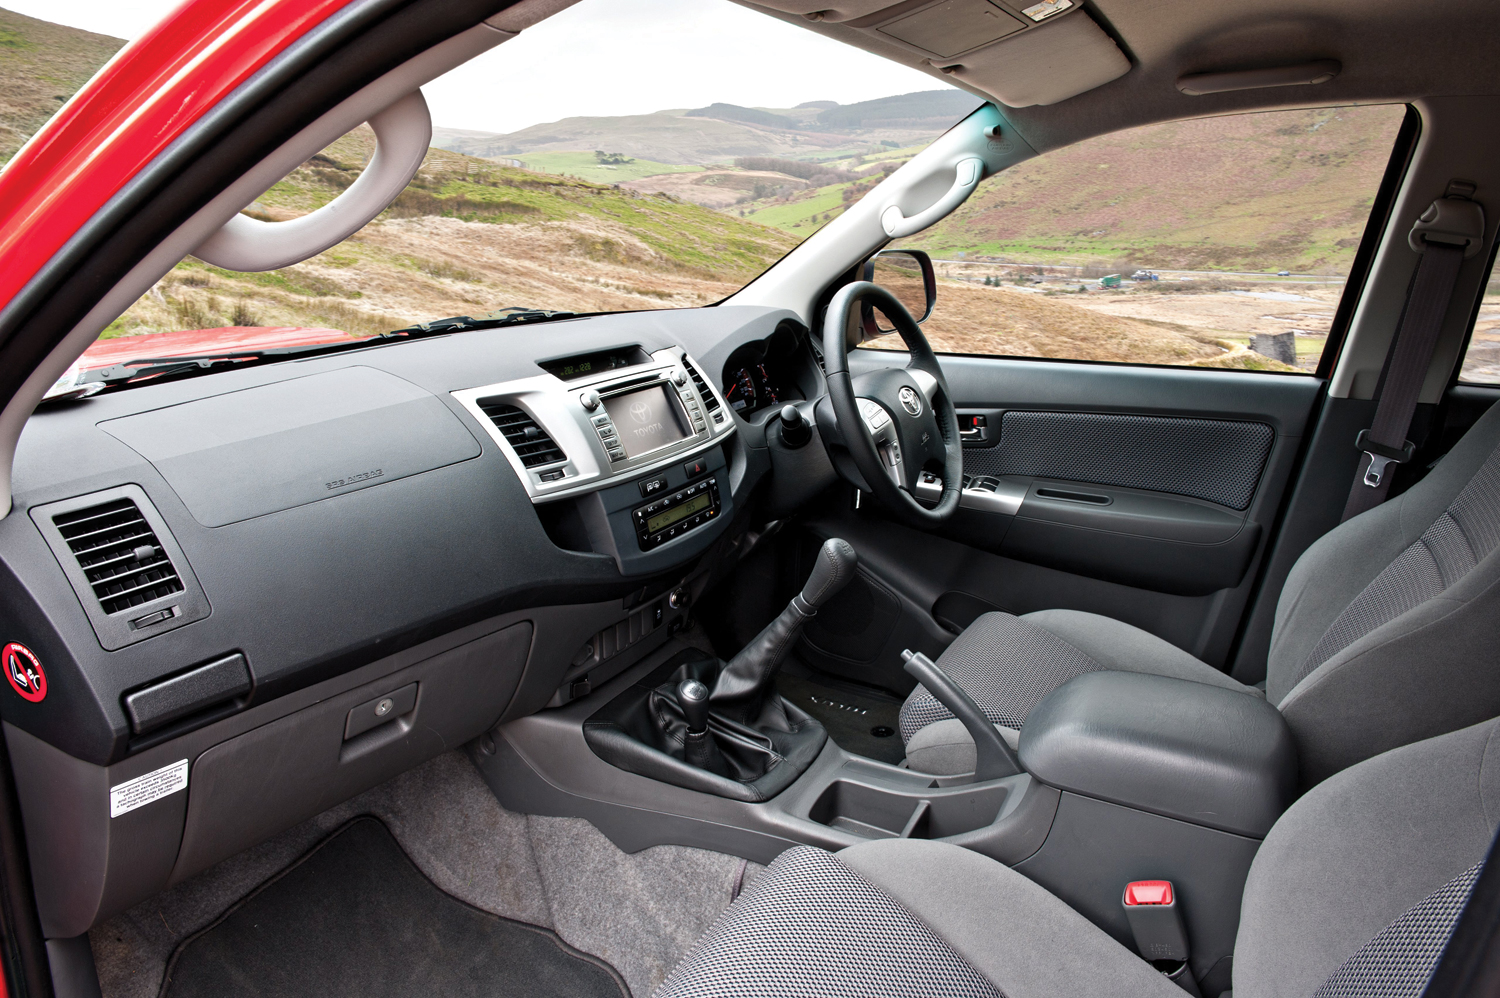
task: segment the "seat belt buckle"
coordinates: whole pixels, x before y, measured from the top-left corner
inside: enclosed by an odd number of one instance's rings
[[[1371,439],[1367,429],[1359,431],[1356,437],[1355,448],[1370,458],[1370,463],[1363,477],[1364,485],[1377,489],[1385,479],[1388,465],[1409,463],[1414,455],[1415,445],[1409,440],[1405,441],[1403,447],[1399,449],[1388,447]]]
[[[1190,994],[1199,995],[1198,989],[1187,964],[1190,950],[1172,882],[1163,880],[1129,882],[1125,887],[1122,903],[1140,955],[1154,965],[1156,969]]]

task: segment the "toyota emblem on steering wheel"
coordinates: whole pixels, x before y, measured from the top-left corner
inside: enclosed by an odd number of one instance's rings
[[[922,411],[922,404],[916,391],[909,387],[903,387],[899,393],[899,399],[904,409],[912,416],[919,416]]]

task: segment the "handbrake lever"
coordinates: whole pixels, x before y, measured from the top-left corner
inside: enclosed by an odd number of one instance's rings
[[[1017,756],[972,698],[924,654],[906,649],[901,654],[904,670],[913,676],[965,726],[976,745],[974,783],[1003,778],[1023,772]]]

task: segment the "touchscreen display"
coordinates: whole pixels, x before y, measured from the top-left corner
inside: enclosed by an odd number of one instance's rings
[[[689,435],[682,427],[678,413],[678,404],[670,398],[666,386],[658,385],[643,390],[610,397],[604,401],[604,406],[614,423],[627,457],[633,458],[683,439]]]

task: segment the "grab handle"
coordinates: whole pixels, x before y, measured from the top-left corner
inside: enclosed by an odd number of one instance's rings
[[[395,102],[368,121],[376,136],[376,152],[358,178],[334,200],[305,216],[282,222],[265,222],[238,214],[192,251],[194,256],[212,265],[239,272],[257,272],[283,268],[309,258],[341,242],[377,216],[402,192],[420,167],[428,151],[432,130],[430,114],[420,89]]]
[[[881,215],[881,222],[886,235],[892,238],[899,238],[915,234],[945,217],[970,195],[983,175],[983,162],[979,157],[964,158],[955,165],[956,173],[953,185],[937,202],[914,216],[906,217],[899,205],[893,203],[884,209]]]

